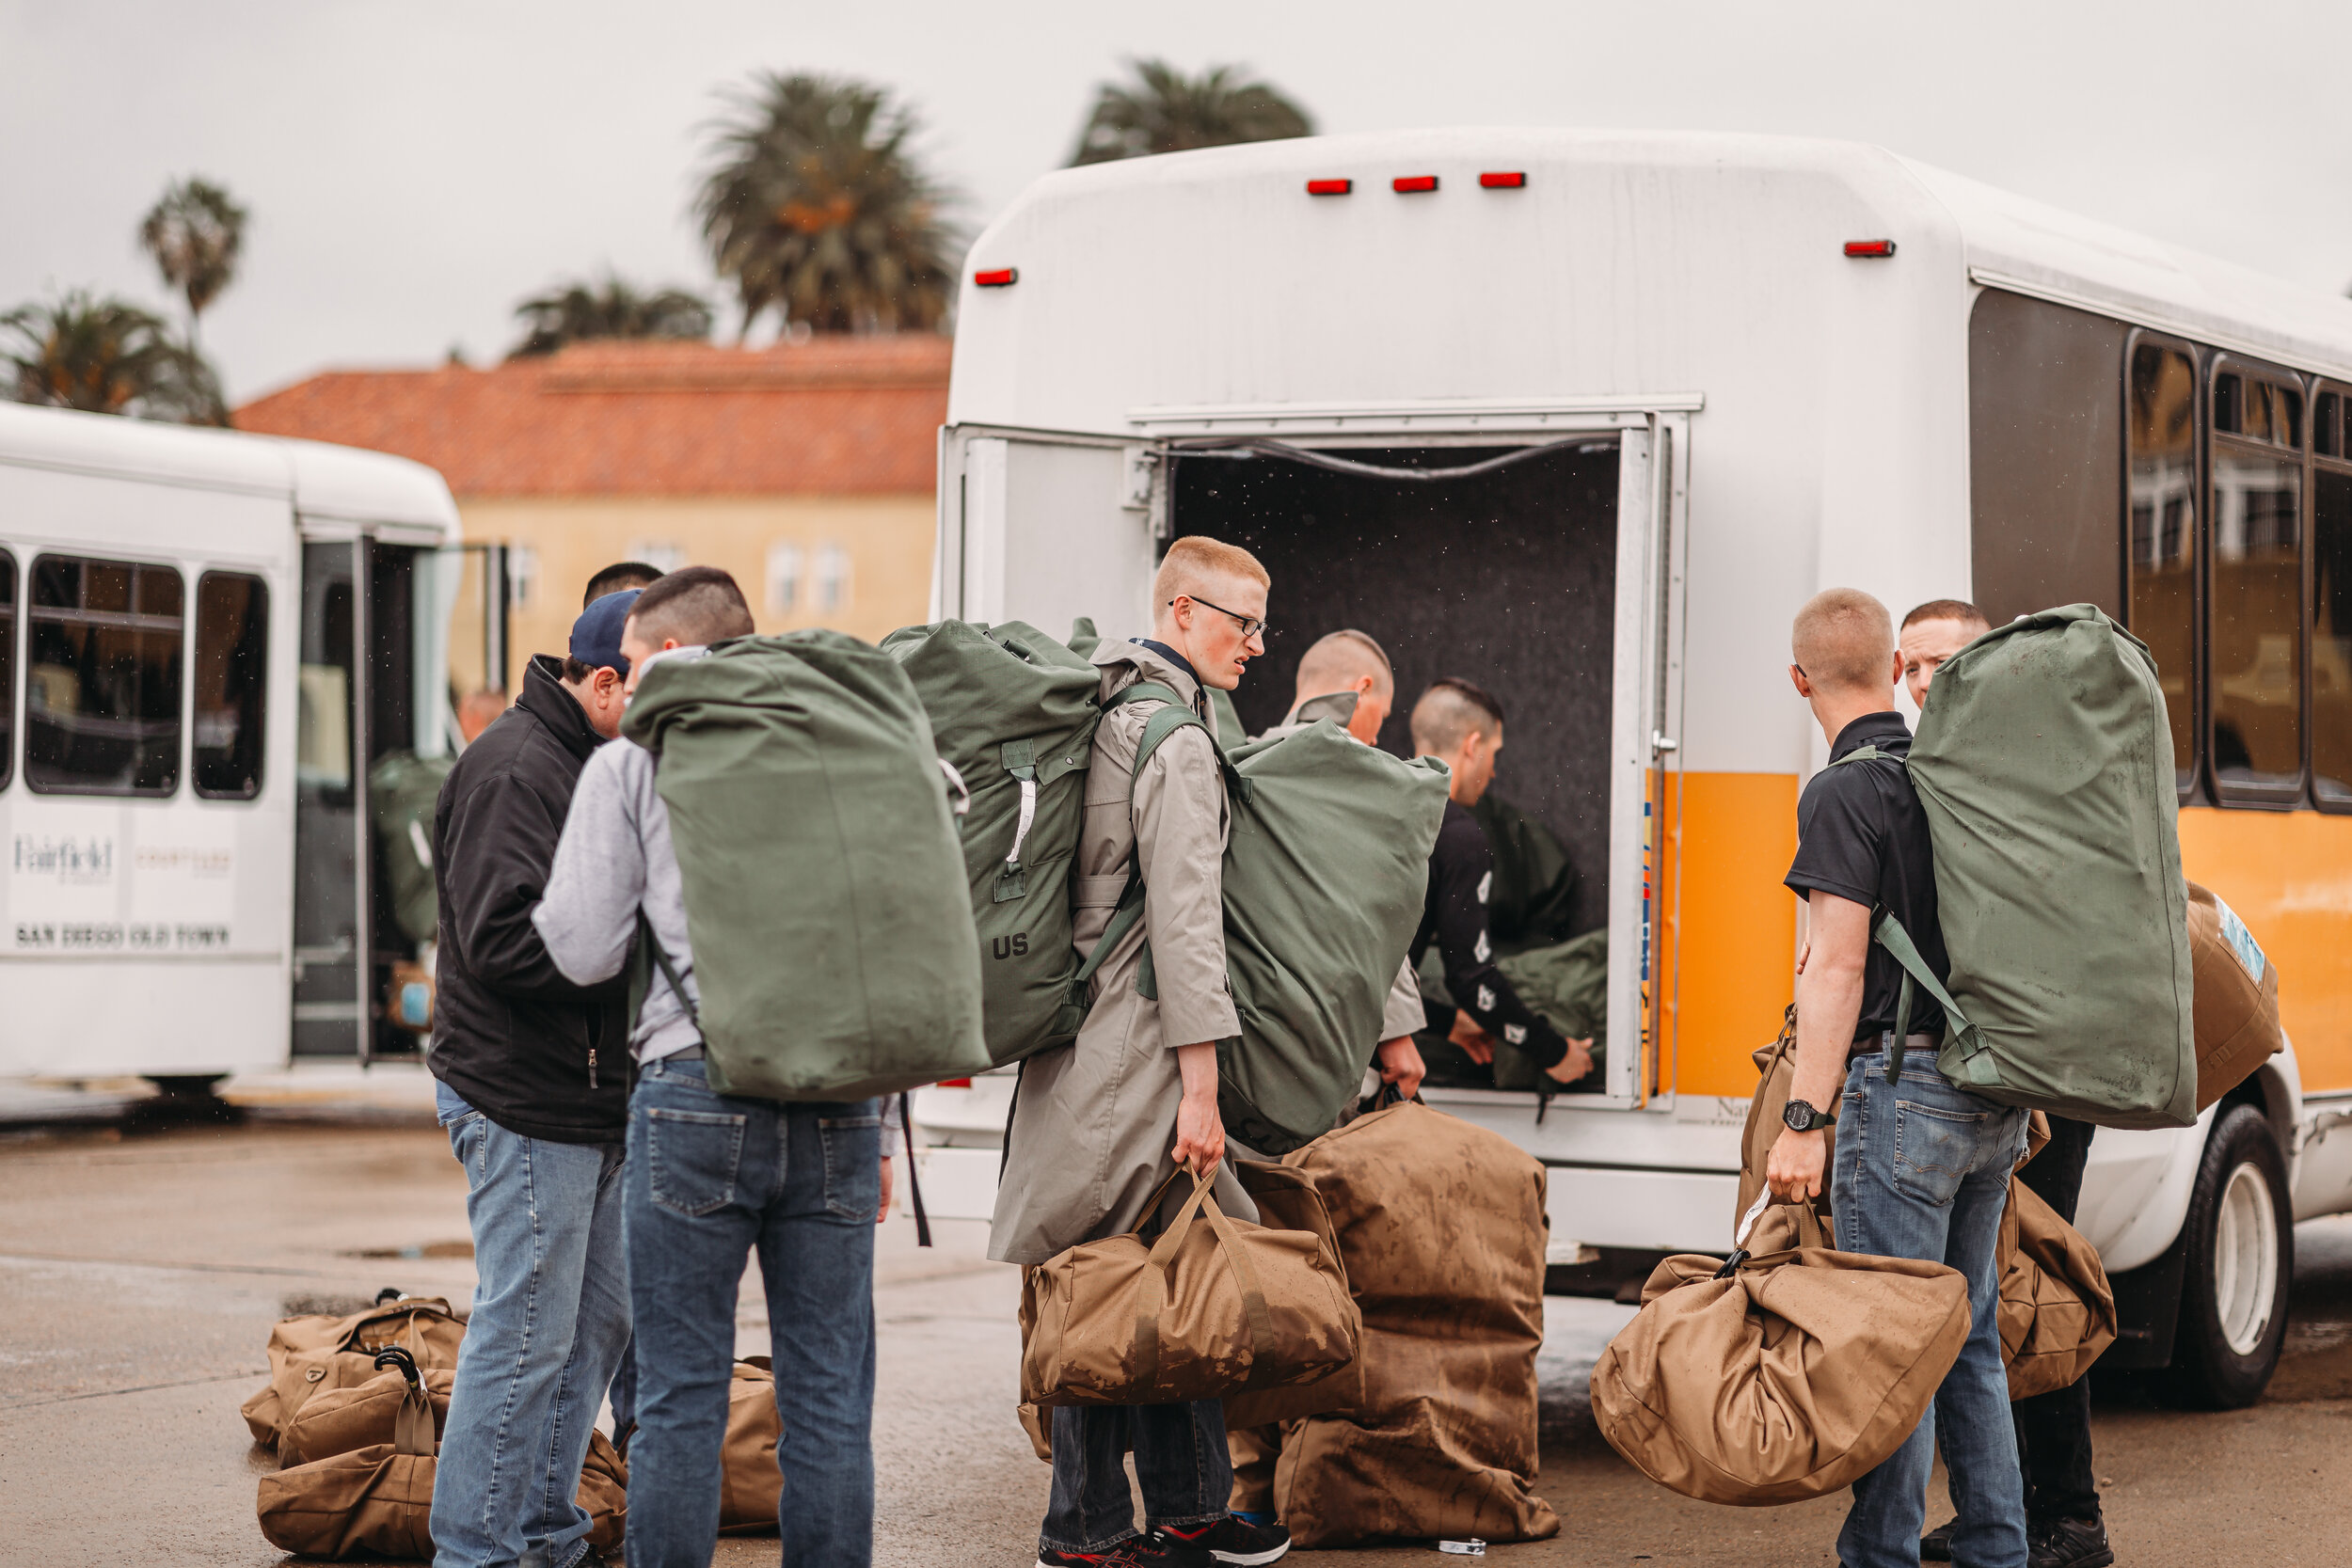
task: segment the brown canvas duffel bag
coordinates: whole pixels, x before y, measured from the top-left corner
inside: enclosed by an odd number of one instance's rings
[[[1323,1207],[1365,1326],[1358,1359],[1322,1385],[1295,1391],[1329,1408],[1284,1425],[1273,1473],[1274,1503],[1301,1548],[1387,1539],[1476,1537],[1493,1542],[1545,1539],[1559,1531],[1558,1515],[1533,1489],[1537,1468],[1538,1402],[1535,1359],[1543,1338],[1543,1284],[1547,1239],[1546,1174],[1541,1164],[1502,1135],[1413,1101],[1366,1114],[1286,1157],[1284,1166],[1309,1179]],[[1254,1395],[1228,1401],[1229,1424],[1249,1426]]]
[[[782,1430],[770,1356],[738,1359],[729,1384],[727,1415],[722,1456],[723,1471],[720,1525],[722,1534],[757,1534],[778,1529],[782,1478],[777,1453]]]
[[[2194,990],[2193,1021],[2199,1071],[2197,1107],[2201,1112],[2242,1083],[2285,1044],[2278,1007],[2278,972],[2239,917],[2210,890],[2189,881],[2187,917]]]
[[[290,1467],[395,1440],[397,1420],[410,1391],[403,1372],[396,1367],[359,1384],[326,1389],[311,1396],[283,1427],[277,1444],[280,1466]],[[431,1407],[436,1441],[445,1426],[454,1375],[453,1369],[435,1369],[421,1372]]]
[[[1737,1251],[1730,1260],[1683,1254],[1660,1262],[1645,1288],[1642,1310],[1602,1353],[1591,1376],[1592,1407],[1597,1427],[1620,1454],[1661,1485],[1701,1500],[1754,1507],[1800,1501],[1843,1488],[1885,1460],[1915,1429],[1959,1354],[1971,1324],[1964,1277],[1945,1265],[1804,1246],[1748,1258]]]
[[[2112,1290],[2096,1249],[2022,1180],[2012,1177],[1997,1245],[1999,1274],[1997,1321],[2012,1402],[2069,1386],[2081,1376],[2117,1338],[2118,1319]]]
[[[403,1296],[349,1316],[304,1315],[280,1320],[273,1328],[267,1346],[271,1380],[240,1406],[255,1442],[275,1448],[285,1426],[310,1399],[324,1391],[363,1384],[376,1377],[375,1352],[394,1345],[407,1351],[420,1370],[453,1370],[466,1327],[443,1298]]]
[[[405,1385],[395,1410],[391,1440],[294,1465],[260,1479],[256,1510],[264,1538],[280,1550],[331,1560],[365,1555],[431,1560],[435,1552],[429,1528],[437,1452],[434,1409],[422,1375],[411,1364],[391,1373]],[[624,1462],[601,1432],[592,1432],[578,1495],[579,1504],[593,1519],[588,1544],[605,1552],[620,1549],[625,1533],[627,1471]]]
[[[1362,1323],[1342,1268],[1324,1239],[1310,1231],[1280,1229],[1232,1219],[1216,1205],[1210,1185],[1195,1179],[1192,1194],[1155,1242],[1134,1232],[1076,1245],[1027,1272],[1021,1308],[1023,1400],[1033,1404],[1135,1404],[1187,1401],[1318,1379],[1355,1357]],[[1147,1203],[1145,1215],[1155,1213],[1180,1170]]]

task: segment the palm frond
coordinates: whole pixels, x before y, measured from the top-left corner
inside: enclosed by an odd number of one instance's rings
[[[1315,129],[1309,113],[1267,81],[1246,77],[1246,67],[1215,66],[1191,78],[1161,59],[1129,60],[1130,81],[1102,84],[1070,162],[1075,166],[1208,147],[1311,135]]]

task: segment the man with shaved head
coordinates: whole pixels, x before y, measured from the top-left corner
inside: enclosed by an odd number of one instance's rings
[[[1416,703],[1409,722],[1416,754],[1444,760],[1450,770],[1450,797],[1432,855],[1424,915],[1406,961],[1416,969],[1433,942],[1439,948],[1447,989],[1458,1006],[1427,1004],[1424,1023],[1431,1032],[1444,1035],[1476,1062],[1492,1063],[1495,1037],[1529,1053],[1549,1079],[1570,1085],[1592,1074],[1591,1038],[1570,1040],[1522,1001],[1497,967],[1486,916],[1493,878],[1493,852],[1472,811],[1490,784],[1503,738],[1503,714],[1500,701],[1468,680],[1447,677],[1432,684]]]
[[[1936,1070],[1945,1018],[1931,997],[1905,994],[1902,966],[1873,932],[1910,942],[1939,980],[1949,972],[1938,917],[1931,839],[1904,762],[1912,738],[1891,698],[1905,667],[1885,606],[1856,589],[1832,588],[1808,600],[1794,620],[1790,677],[1830,744],[1829,765],[1808,781],[1798,804],[1799,848],[1785,883],[1808,904],[1808,944],[1798,964],[1796,1055],[1785,1121],[1768,1159],[1766,1180],[1775,1196],[1798,1202],[1830,1185],[1839,1249],[1947,1264],[1966,1278],[1973,1326],[1935,1399],[1935,1419],[1923,1418],[1897,1451],[1856,1483],[1836,1555],[1850,1568],[1906,1568],[1920,1560],[1928,1481],[1940,1432],[1958,1516],[1948,1530],[1951,1558],[1986,1568],[2027,1568],[2028,1552],[2021,1474],[1998,1332],[1995,1247],[2012,1167],[2023,1152],[2026,1114],[1962,1090]],[[1836,1173],[1826,1171],[1827,1126],[1842,1118]],[[1887,1076],[1900,1045],[1899,1081]]]

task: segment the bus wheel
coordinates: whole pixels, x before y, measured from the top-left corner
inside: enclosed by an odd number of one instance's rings
[[[2169,1381],[2181,1402],[2203,1408],[2227,1409],[2248,1406],[2262,1395],[2277,1365],[2283,1338],[2293,1261],[2292,1216],[2282,1157],[2267,1120],[2254,1106],[2225,1106],[2206,1144],[2185,1225],[2187,1240],[2184,1292]]]

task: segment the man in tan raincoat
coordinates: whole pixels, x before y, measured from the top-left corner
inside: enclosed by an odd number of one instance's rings
[[[1227,982],[1220,879],[1229,816],[1208,688],[1233,689],[1249,659],[1261,654],[1269,578],[1248,552],[1204,537],[1175,541],[1153,580],[1152,637],[1100,644],[1093,656],[1105,700],[1141,680],[1167,688],[1204,721],[1174,729],[1136,771],[1134,764],[1148,720],[1168,703],[1147,698],[1108,709],[1095,735],[1075,873],[1075,945],[1087,955],[1107,927],[1135,866],[1144,884],[1143,914],[1095,974],[1090,1015],[1072,1044],[1028,1058],[1017,1096],[993,1226],[991,1257],[1034,1266],[1076,1243],[1138,1228],[1151,1196],[1180,1165],[1216,1173],[1216,1198],[1231,1213],[1256,1214],[1222,1161],[1225,1136],[1217,1106],[1216,1043],[1241,1032]],[[1210,1568],[1214,1562],[1271,1563],[1287,1549],[1288,1536],[1230,1516],[1231,1473],[1221,1403],[1212,1401],[1128,1407],[1056,1407],[1051,1413],[1054,1481],[1040,1543],[1040,1568]],[[1138,1535],[1122,1457],[1133,1449],[1147,1529]],[[1137,990],[1148,941],[1156,999]]]

